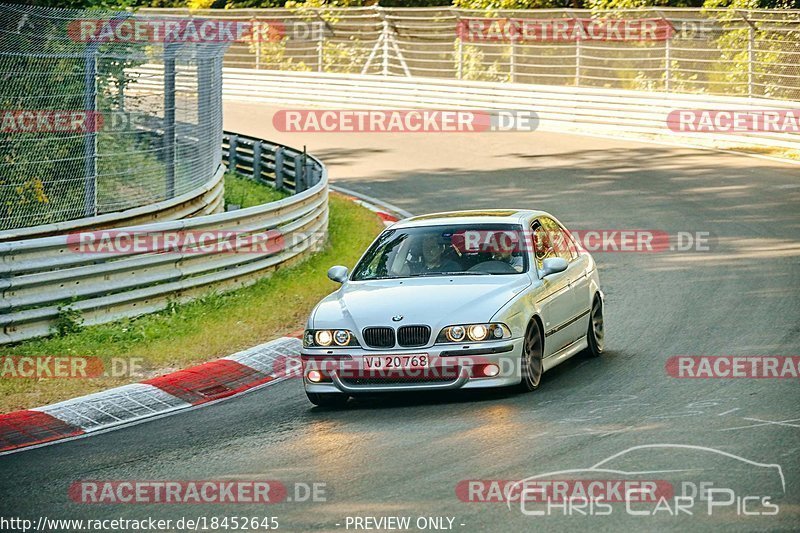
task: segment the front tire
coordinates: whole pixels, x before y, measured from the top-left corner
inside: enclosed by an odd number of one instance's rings
[[[591,357],[599,357],[604,352],[604,327],[603,304],[602,299],[598,293],[594,298],[590,315],[590,320],[587,333],[588,348],[586,353]]]
[[[542,333],[539,324],[536,320],[532,320],[527,329],[523,346],[523,351],[521,359],[521,369],[522,379],[520,385],[520,389],[524,392],[536,390],[539,386],[543,372],[543,350]]]
[[[320,407],[342,407],[347,403],[349,396],[337,393],[314,393],[306,392],[309,401],[313,404]]]

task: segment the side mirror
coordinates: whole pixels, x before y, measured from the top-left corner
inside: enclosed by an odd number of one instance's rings
[[[552,257],[544,260],[543,264],[542,273],[543,278],[553,274],[559,273],[565,271],[568,267],[568,263],[565,259],[558,257]]]
[[[335,282],[340,283],[344,283],[348,278],[349,273],[347,267],[339,265],[330,268],[327,273],[328,278]]]

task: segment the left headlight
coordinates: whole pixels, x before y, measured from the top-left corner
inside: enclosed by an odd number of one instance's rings
[[[498,340],[511,337],[511,333],[509,329],[505,324],[499,323],[481,323],[477,324],[471,324],[453,325],[443,328],[437,338],[437,343],[452,343],[475,342]]]
[[[351,346],[358,346],[360,345],[350,330],[338,329],[334,330],[330,329],[321,329],[319,330],[305,330],[303,337],[303,346],[315,348],[331,348]]]

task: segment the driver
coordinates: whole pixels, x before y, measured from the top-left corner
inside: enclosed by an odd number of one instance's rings
[[[418,267],[416,274],[431,273],[459,272],[463,269],[458,263],[451,258],[445,256],[445,252],[446,246],[439,240],[439,236],[435,234],[428,234],[423,237],[421,249],[422,249],[422,260]]]
[[[492,254],[492,260],[503,262],[513,267],[518,272],[522,272],[524,265],[524,261],[521,253],[513,254],[518,245],[518,240],[515,235],[509,235],[507,232],[505,235],[510,237],[510,242],[500,240],[496,249]]]

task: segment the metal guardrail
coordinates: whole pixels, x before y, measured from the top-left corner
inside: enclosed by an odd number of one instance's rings
[[[230,162],[230,168],[245,172],[260,181],[293,193],[291,197],[259,206],[182,220],[119,228],[113,231],[134,234],[198,231],[236,231],[239,235],[279,231],[284,245],[272,250],[242,254],[219,251],[211,253],[153,251],[146,253],[77,253],[69,235],[65,235],[0,243],[0,289],[2,296],[0,307],[0,345],[49,334],[65,303],[81,314],[84,324],[91,325],[161,310],[171,301],[184,302],[213,290],[222,291],[247,285],[275,270],[301,260],[323,243],[327,235],[328,207],[328,177],[324,164],[312,156],[288,147],[241,135],[225,134],[222,156]]]
[[[411,78],[305,72],[261,71],[250,69],[224,68],[223,73],[223,99],[276,104],[287,110],[301,106],[360,109],[407,109],[414,108],[531,111],[539,116],[539,129],[554,131],[582,131],[606,134],[662,135],[682,140],[697,139],[761,146],[800,149],[800,133],[752,131],[733,133],[673,133],[668,126],[668,116],[671,111],[685,109],[762,110],[796,110],[796,102],[707,95],[701,95],[544,85],[514,84],[415,77]]]

